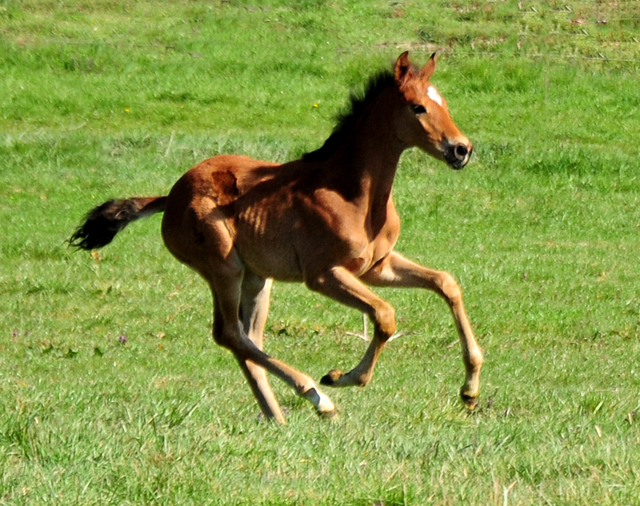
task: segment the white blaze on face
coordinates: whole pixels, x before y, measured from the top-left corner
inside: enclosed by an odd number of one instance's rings
[[[429,86],[428,90],[427,91],[428,97],[442,107],[443,105],[443,100],[439,93],[438,92],[433,86]]]

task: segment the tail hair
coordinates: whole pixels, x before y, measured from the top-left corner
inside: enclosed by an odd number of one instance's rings
[[[137,197],[129,199],[110,200],[96,207],[89,212],[69,240],[69,244],[79,249],[88,250],[98,249],[107,245],[112,241],[116,234],[122,230],[132,221],[164,211],[167,197]]]

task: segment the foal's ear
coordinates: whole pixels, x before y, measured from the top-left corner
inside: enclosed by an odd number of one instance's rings
[[[402,86],[406,80],[412,72],[412,65],[409,59],[408,51],[404,51],[398,58],[395,65],[394,71],[395,81],[398,86]]]
[[[420,73],[420,79],[428,81],[431,77],[435,70],[436,64],[436,53],[434,52],[426,64],[425,64]]]

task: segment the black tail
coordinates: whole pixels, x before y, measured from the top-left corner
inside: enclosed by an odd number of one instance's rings
[[[110,200],[96,207],[89,212],[69,240],[70,244],[80,249],[89,250],[100,248],[110,243],[118,232],[125,228],[130,222],[165,210],[167,197],[137,197],[123,200]]]

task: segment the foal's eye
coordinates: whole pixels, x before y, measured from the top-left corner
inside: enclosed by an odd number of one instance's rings
[[[424,106],[417,104],[415,104],[411,106],[413,111],[416,115],[425,114],[426,112],[426,110]]]

